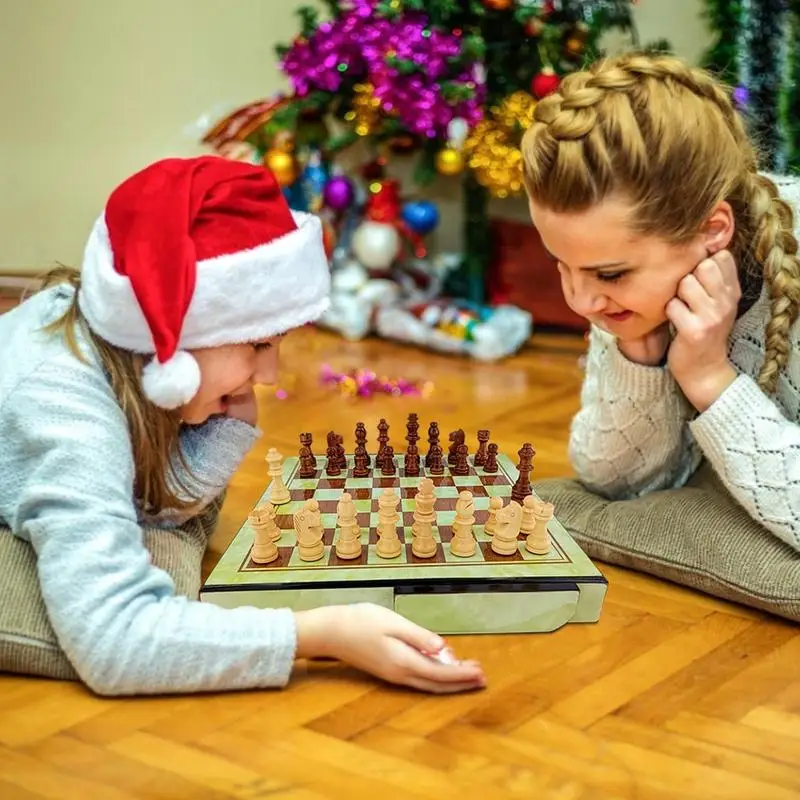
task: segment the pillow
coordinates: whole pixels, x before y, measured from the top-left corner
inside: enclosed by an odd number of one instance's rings
[[[551,479],[534,484],[534,491],[544,500],[554,503],[556,517],[591,558],[652,575],[730,601],[795,621],[800,621],[800,554],[756,522],[730,495],[708,462],[703,462],[684,488],[659,491],[632,500],[612,501],[592,493],[574,479]]]
[[[29,543],[14,536],[8,527],[0,526],[0,667],[0,671],[58,679],[79,681],[79,677],[60,647],[39,589],[35,551]],[[204,512],[174,529],[143,527],[144,542],[155,565],[167,572],[174,581],[176,594],[194,599],[199,596],[202,563],[209,537],[215,528],[224,495],[208,506]]]

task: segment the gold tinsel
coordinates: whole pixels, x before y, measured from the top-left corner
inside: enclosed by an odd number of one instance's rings
[[[465,143],[464,149],[476,178],[494,197],[503,198],[523,192],[523,159],[518,145],[520,134],[532,124],[536,102],[531,95],[523,91],[518,91],[508,97],[498,106],[491,109],[491,118],[481,121],[471,132]]]
[[[369,83],[361,83],[354,86],[355,95],[353,101],[353,109],[347,112],[345,116],[346,121],[353,123],[355,132],[360,136],[366,136],[374,132],[380,122],[380,100],[374,96],[374,86]]]

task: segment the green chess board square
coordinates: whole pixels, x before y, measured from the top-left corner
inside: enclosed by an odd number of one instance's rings
[[[296,546],[290,557],[288,566],[291,568],[307,568],[316,567],[318,568],[327,564],[330,558],[331,546],[325,546],[322,557],[316,561],[312,562],[303,561],[300,557],[298,548]]]
[[[322,513],[320,517],[323,527],[327,529],[335,529],[337,525],[337,513]]]
[[[503,485],[486,485],[485,488],[488,496],[510,497],[513,488],[511,484],[505,484]]]
[[[399,484],[401,488],[406,488],[417,487],[424,476],[422,474],[419,476],[404,476],[399,478]]]
[[[339,501],[344,493],[340,490],[332,489],[320,489],[315,494],[315,499],[319,501],[324,500],[332,500]]]
[[[437,523],[446,526],[452,526],[456,516],[455,510],[449,511],[441,510],[443,511],[438,511],[436,515],[437,519]]]
[[[483,563],[484,561],[483,555],[480,548],[476,542],[475,551],[473,555],[466,557],[460,557],[452,554],[450,548],[450,542],[443,545],[444,556],[446,563],[451,564]]]
[[[479,476],[469,475],[463,476],[453,475],[452,478],[456,486],[462,489],[472,486],[481,485],[481,481]]]
[[[487,511],[489,507],[489,496],[480,496],[473,498],[473,505],[476,510],[482,510]]]
[[[441,487],[435,487],[434,491],[437,499],[446,498],[458,498],[459,494],[462,489],[457,486],[443,486]]]
[[[367,513],[371,513],[372,503],[373,501],[370,499],[366,499],[362,500],[354,500],[354,505],[356,509],[357,514]]]
[[[289,488],[293,489],[312,490],[316,490],[318,485],[318,479],[314,478],[305,479],[296,477],[291,480],[291,485]]]
[[[372,482],[371,478],[357,478],[353,477],[346,480],[346,490],[359,489],[368,489],[372,488]]]
[[[416,506],[415,500],[410,498],[401,498],[400,509],[402,511],[414,511]]]

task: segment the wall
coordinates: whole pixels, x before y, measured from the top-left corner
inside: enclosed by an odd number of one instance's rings
[[[0,0],[0,97],[4,122],[0,129],[0,268],[39,271],[57,261],[78,264],[87,232],[115,183],[158,157],[198,153],[196,121],[205,114],[217,115],[239,104],[270,95],[286,86],[274,63],[273,44],[288,41],[296,32],[295,3],[280,0],[139,0],[124,2],[119,0]],[[706,34],[699,16],[702,0],[641,0],[636,13],[643,41],[666,35],[682,54],[694,60],[706,45]],[[439,186],[443,204],[443,247],[458,247],[458,201],[454,186]],[[506,212],[517,215],[520,206],[510,205]]]

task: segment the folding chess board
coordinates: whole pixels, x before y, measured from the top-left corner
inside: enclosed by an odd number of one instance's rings
[[[608,582],[559,522],[556,515],[548,524],[551,546],[547,555],[535,555],[525,548],[525,535],[520,535],[516,554],[500,556],[491,549],[491,536],[484,531],[491,496],[496,495],[508,504],[518,472],[510,458],[498,453],[496,473],[485,472],[470,454],[468,475],[452,475],[445,455],[443,475],[430,474],[422,460],[419,475],[406,476],[403,454],[395,456],[396,474],[385,477],[373,462],[369,477],[354,478],[354,454],[349,454],[339,476],[326,475],[324,458],[317,456],[315,477],[299,478],[300,458],[292,457],[284,460],[282,475],[291,499],[278,507],[275,521],[280,529],[277,558],[268,564],[253,562],[254,528],[249,520],[244,523],[203,587],[200,599],[226,607],[248,605],[265,608],[289,607],[297,611],[324,605],[367,601],[392,608],[415,622],[441,634],[551,631],[570,622],[596,622],[599,618]],[[423,477],[432,479],[436,494],[434,536],[438,546],[433,558],[418,558],[411,549],[415,494]],[[297,550],[293,516],[311,498],[318,502],[324,531],[324,554],[317,562],[302,561]],[[400,497],[397,533],[403,545],[399,556],[387,560],[376,553],[379,495],[391,486]],[[462,558],[451,553],[449,548],[458,494],[467,489],[474,497],[476,546],[474,555]],[[346,560],[336,556],[337,506],[343,492],[350,492],[356,507],[362,545],[360,557]],[[270,501],[269,486],[256,506]]]

